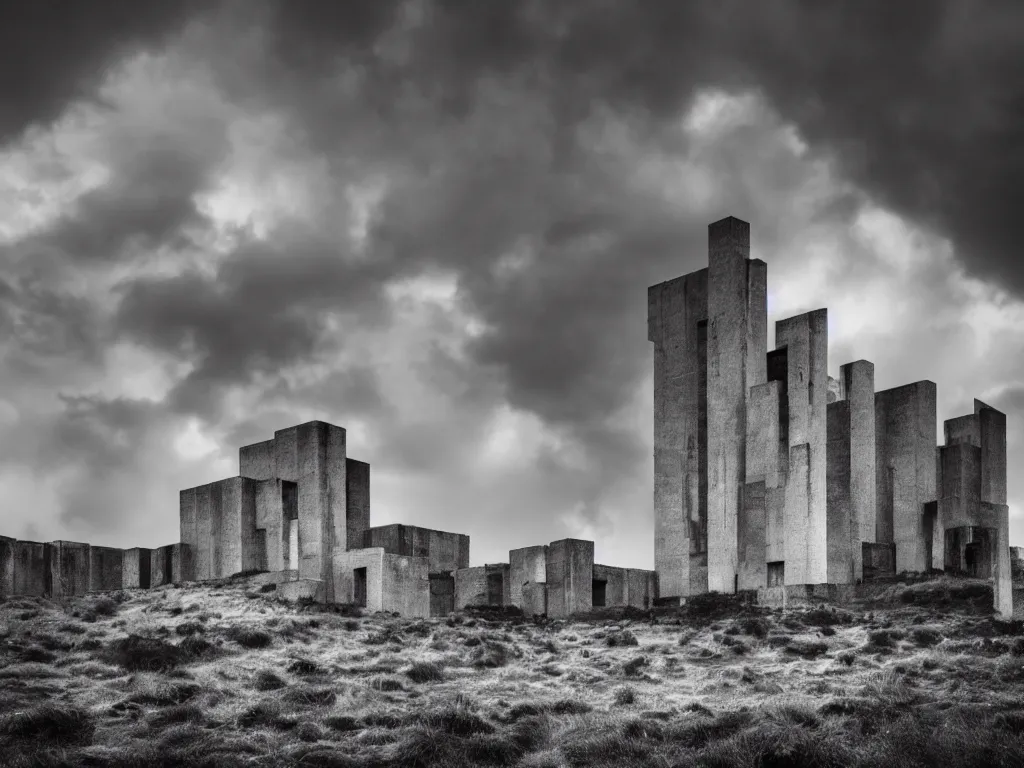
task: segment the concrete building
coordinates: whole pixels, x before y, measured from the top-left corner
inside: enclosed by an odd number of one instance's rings
[[[873,364],[863,360],[842,365],[837,380],[828,375],[827,309],[820,309],[776,322],[775,350],[767,350],[767,265],[750,257],[750,224],[730,216],[708,226],[708,267],[648,288],[648,338],[654,345],[654,466],[655,564],[661,598],[681,599],[708,591],[756,590],[768,604],[790,596],[843,594],[866,579],[936,569],[964,571],[995,580],[996,608],[1006,616],[1012,612],[1006,483],[1005,415],[976,400],[974,414],[946,421],[946,445],[936,448],[936,384],[924,380],[875,393]]]

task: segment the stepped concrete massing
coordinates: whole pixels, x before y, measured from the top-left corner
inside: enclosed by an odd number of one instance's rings
[[[708,226],[708,267],[648,288],[648,339],[654,344],[654,469],[655,565],[661,598],[679,599],[709,591],[759,590],[765,603],[784,597],[846,596],[847,586],[904,572],[955,571],[994,579],[996,609],[1005,616],[1013,612],[1006,498],[1006,438],[1004,414],[976,400],[974,414],[945,421],[946,445],[936,448],[936,384],[923,380],[876,393],[874,365],[862,360],[841,365],[838,379],[828,376],[828,310],[820,309],[777,321],[774,350],[767,350],[767,265],[750,257],[750,225],[730,216]]]

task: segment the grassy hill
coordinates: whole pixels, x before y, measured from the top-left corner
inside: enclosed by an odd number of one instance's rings
[[[536,623],[496,612],[474,611],[445,619],[413,620],[312,606],[286,606],[243,579],[85,597],[62,606],[40,598],[14,598],[0,604],[0,765],[7,766],[453,766],[985,766],[1024,766],[1024,626],[992,618],[990,585],[951,579],[880,586],[870,599],[852,606],[770,612],[715,595],[651,613],[608,611],[584,621]]]

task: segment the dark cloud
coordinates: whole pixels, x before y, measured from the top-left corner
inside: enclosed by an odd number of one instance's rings
[[[29,2],[6,0],[0,4],[0,91],[5,95],[0,110],[0,145],[19,135],[29,126],[46,124],[58,117],[71,100],[91,96],[109,66],[128,53],[139,48],[157,45],[177,30],[198,11],[210,7],[212,3],[199,0],[139,0],[135,3],[116,0],[92,0],[86,3],[67,3],[44,0]]]

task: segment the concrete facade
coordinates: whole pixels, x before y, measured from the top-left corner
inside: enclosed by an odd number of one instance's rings
[[[469,567],[469,536],[424,528],[399,524],[367,528],[364,533],[363,547],[382,547],[386,553],[428,558],[430,573],[447,572]]]
[[[90,556],[90,545],[86,543],[59,540],[46,545],[44,549],[46,561],[46,595],[54,599],[61,599],[85,594],[89,590]]]
[[[358,604],[370,611],[386,611],[398,613],[405,617],[430,617],[430,583],[427,558],[396,555],[385,552],[381,547],[335,552],[333,572],[334,581],[333,592],[338,602]]]
[[[993,542],[983,565],[971,565],[995,580],[998,611],[1012,612],[1006,476],[1005,415],[976,400],[973,414],[945,421],[945,446],[936,446],[937,394],[934,382],[920,381],[876,392],[874,365],[865,359],[842,365],[836,378],[828,376],[828,316],[825,308],[776,321],[774,350],[767,351],[767,265],[750,257],[750,225],[730,216],[708,226],[708,266],[648,288],[648,340],[653,343],[654,391],[654,552],[660,597],[682,599],[701,592],[775,589],[766,599],[848,589],[866,579],[946,568],[947,550],[965,539],[962,531],[947,542],[950,529],[987,529],[962,545],[975,558],[980,540]],[[609,571],[601,581],[606,602],[619,581]],[[554,601],[548,573],[548,602]]]
[[[566,618],[576,613],[588,612],[592,607],[593,568],[594,564],[594,542],[576,539],[565,539],[548,544],[546,562],[547,614],[550,618]]]
[[[546,545],[540,545],[510,550],[509,555],[510,574],[509,601],[511,605],[525,609],[526,599],[524,595],[524,589],[529,584],[546,584],[546,571],[547,549]],[[546,609],[546,596],[544,602],[545,608],[539,613],[544,613]]]
[[[510,568],[508,564],[490,564],[482,566],[457,569],[454,573],[454,600],[455,610],[461,610],[469,606],[483,606],[502,607],[510,604]]]
[[[0,536],[0,600],[15,594],[16,550],[17,540],[9,537]]]
[[[123,570],[124,550],[115,548],[91,546],[89,555],[90,559],[89,572],[89,591],[99,591],[120,590],[123,586]]]
[[[132,548],[124,551],[122,560],[123,564],[122,575],[122,588],[126,589],[135,588],[143,588],[147,589],[151,587],[150,571],[152,550],[145,548]]]

